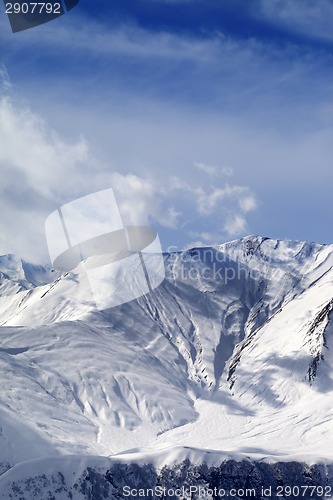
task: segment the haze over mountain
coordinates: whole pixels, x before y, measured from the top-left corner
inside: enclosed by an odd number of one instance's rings
[[[333,407],[331,403],[333,372],[333,246],[304,242],[278,241],[262,237],[249,236],[215,247],[200,248],[164,255],[166,279],[155,291],[134,301],[108,310],[98,311],[88,290],[88,284],[79,267],[63,275],[49,268],[29,264],[12,255],[0,257],[0,369],[2,384],[0,410],[0,461],[3,474],[0,479],[0,498],[15,498],[13,486],[39,472],[49,475],[57,463],[62,470],[83,471],[87,464],[99,466],[105,459],[96,457],[111,457],[111,461],[151,463],[159,467],[189,458],[194,463],[207,462],[215,465],[225,459],[241,460],[247,457],[254,461],[292,460],[309,464],[333,461]]]

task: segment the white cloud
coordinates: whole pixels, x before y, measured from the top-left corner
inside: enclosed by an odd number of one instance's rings
[[[123,175],[117,172],[110,173],[110,181],[116,197],[124,224],[129,225],[148,225],[153,221],[157,222],[163,226],[171,228],[177,227],[180,212],[173,206],[168,205],[167,193],[151,178],[145,178],[131,174]]]
[[[44,196],[52,197],[59,186],[64,193],[64,187],[70,183],[70,191],[79,181],[79,166],[88,161],[88,151],[86,142],[81,138],[75,143],[67,143],[54,132],[50,130],[44,121],[27,107],[18,102],[16,104],[13,96],[3,94],[0,98],[0,130],[1,138],[0,159],[2,175],[2,180],[19,184],[20,177],[28,178],[31,187]],[[74,166],[77,177],[70,174]]]
[[[170,180],[170,185],[165,189],[169,189],[172,191],[182,191],[187,192],[193,196],[193,200],[196,206],[197,213],[201,215],[207,215],[212,214],[223,201],[228,201],[236,205],[238,204],[243,212],[254,210],[256,207],[256,201],[255,196],[247,186],[233,185],[226,183],[221,186],[211,186],[205,189],[200,185],[194,185],[174,175]]]
[[[221,232],[193,230],[193,221],[184,222],[189,215],[195,213],[200,217],[200,222],[196,224],[205,226],[205,218],[212,217],[222,221],[228,221],[232,210],[237,216],[234,223],[239,228],[241,219],[245,221],[243,226],[246,227],[245,214],[257,208],[256,197],[248,187],[226,184],[221,187],[213,186],[205,188],[199,185],[191,184],[187,181],[175,176],[162,184],[151,178],[144,178],[130,174],[124,175],[114,172],[111,176],[112,183],[121,212],[127,224],[148,224],[155,220],[163,226],[173,228],[184,227],[190,237],[197,237],[209,243],[216,242],[224,237]],[[227,233],[231,235],[228,222],[226,222]],[[197,217],[193,219],[197,221]]]
[[[201,246],[219,244],[223,241],[223,236],[217,232],[201,231],[190,231],[188,235],[192,238],[197,238],[196,240],[192,241],[187,245],[186,246],[187,248],[197,246]]]
[[[114,171],[109,171],[91,157],[86,141],[81,138],[75,143],[66,142],[57,134],[38,116],[11,95],[3,91],[0,97],[0,169],[1,173],[0,194],[1,225],[0,238],[0,253],[16,253],[25,258],[37,261],[48,259],[44,234],[44,222],[49,213],[63,204],[83,195],[108,187],[113,187],[124,223],[129,225],[148,224],[154,220],[167,227],[175,227],[180,214],[174,206],[170,205],[156,182],[149,177],[144,178],[131,174],[124,175]]]
[[[179,228],[183,226],[189,236],[197,233],[207,244],[211,238],[221,241],[221,233],[200,228],[206,217],[218,217],[222,222],[227,217],[230,210],[246,212],[255,208],[255,196],[247,187],[227,184],[212,186],[190,182],[178,176],[169,177],[162,182],[154,173],[144,175],[118,172],[107,168],[93,158],[86,141],[81,137],[75,142],[68,142],[48,126],[46,122],[18,99],[10,88],[9,82],[4,71],[4,76],[8,84],[3,85],[0,100],[0,132],[1,136],[0,157],[1,180],[0,189],[1,230],[0,235],[0,253],[16,253],[28,259],[37,261],[46,260],[46,245],[44,233],[44,222],[48,214],[63,204],[86,194],[109,187],[113,187],[124,223],[129,225],[157,223],[167,228]],[[226,232],[231,235],[227,221],[225,222]],[[235,223],[239,228],[240,214]]]
[[[228,236],[233,237],[239,236],[240,235],[244,233],[247,229],[247,224],[246,220],[243,215],[237,214],[232,214],[228,216],[226,221],[224,225],[224,229],[228,235]]]
[[[329,0],[322,0],[318,1],[308,0],[261,0],[261,8],[259,12],[269,19],[272,23],[282,25],[289,28],[292,31],[302,33],[305,37],[312,36],[323,39],[333,40],[332,22],[333,16],[333,3]]]
[[[178,35],[164,31],[149,31],[132,24],[114,25],[99,23],[90,18],[80,19],[79,14],[74,18],[66,19],[60,24],[49,23],[46,27],[40,27],[36,30],[29,30],[29,34],[22,32],[22,36],[31,46],[42,43],[50,51],[64,48],[68,51],[83,51],[88,58],[97,53],[99,57],[107,57],[116,55],[133,59],[140,59],[155,58],[160,60],[183,61],[195,61],[208,64],[214,61],[220,51],[222,40],[231,51],[235,44],[226,42],[223,36],[218,33],[206,40],[190,36]],[[84,22],[84,29],[81,27]]]
[[[232,167],[228,166],[224,166],[223,168],[222,166],[222,173],[227,176],[232,176],[234,173],[234,171]]]
[[[8,84],[3,85],[0,100],[0,132],[1,136],[0,157],[1,180],[0,189],[1,230],[0,235],[0,253],[16,253],[28,259],[37,261],[46,260],[46,245],[44,233],[44,222],[49,213],[63,204],[91,192],[111,186],[114,190],[124,224],[131,225],[156,223],[168,228],[178,228],[185,225],[185,230],[189,234],[197,232],[207,243],[216,236],[215,232],[197,229],[201,224],[193,214],[203,217],[218,215],[221,220],[230,209],[236,210],[239,205],[244,212],[244,203],[249,205],[249,200],[255,198],[246,187],[226,184],[222,186],[204,187],[175,176],[161,183],[153,174],[145,176],[109,170],[93,158],[86,141],[81,137],[75,142],[68,142],[48,126],[44,120],[21,102],[11,89],[5,72],[3,72],[4,79]]]
[[[231,40],[217,33],[205,38],[161,32],[149,32],[132,26],[112,27],[65,15],[64,21],[22,34],[8,45],[9,59],[19,60],[21,46],[31,53],[50,54],[50,77],[40,71],[33,57],[23,71],[16,62],[15,75],[22,73],[21,88],[32,103],[61,133],[55,134],[41,118],[15,99],[7,102],[6,120],[20,137],[15,145],[9,132],[5,135],[13,166],[10,179],[8,166],[1,162],[2,207],[6,200],[6,215],[15,212],[15,200],[22,199],[36,212],[46,214],[60,203],[106,187],[120,187],[118,197],[128,221],[156,221],[170,228],[184,227],[182,232],[191,231],[212,236],[217,233],[220,242],[233,228],[251,226],[251,215],[258,205],[264,206],[257,219],[257,232],[278,236],[317,238],[316,233],[327,234],[324,224],[308,223],[314,217],[313,206],[326,217],[330,213],[329,182],[332,177],[332,120],[328,107],[331,100],[329,60],[323,52],[291,46],[280,50],[256,40]],[[73,72],[55,72],[51,66],[55,52],[73,62]],[[92,68],[90,84],[74,67],[84,60]],[[7,238],[6,252],[14,240],[9,223],[0,238]],[[289,232],[282,233],[280,218],[288,223]],[[34,240],[27,229],[20,241]],[[14,224],[25,218],[22,208]],[[230,211],[238,217],[226,223]],[[81,131],[89,140],[90,149],[80,135]],[[205,160],[193,167],[194,158]],[[22,223],[22,236],[28,223]],[[265,18],[276,15],[273,9]],[[325,124],[321,117],[326,109]]]
[[[171,178],[170,186],[167,188],[172,192],[177,192],[178,199],[183,199],[187,195],[191,198],[188,202],[188,206],[193,206],[193,208],[200,218],[199,228],[207,227],[207,223],[212,230],[193,229],[193,225],[189,225],[188,233],[191,238],[201,238],[198,241],[210,244],[219,243],[229,236],[236,236],[247,230],[248,224],[245,215],[257,208],[257,201],[256,196],[247,186],[231,185],[227,183],[220,186],[212,186],[204,188],[199,185],[194,185],[175,176]],[[213,226],[207,222],[214,220]]]
[[[213,187],[210,192],[203,192],[198,199],[198,213],[202,215],[206,214],[207,215],[212,214],[219,206],[220,210],[222,206],[222,202],[227,201],[233,204],[238,202],[242,210],[246,203],[246,200],[250,199],[255,200],[254,195],[247,195],[250,191],[248,187],[244,186],[226,184],[222,187]]]
[[[245,213],[247,213],[256,209],[257,207],[257,202],[256,198],[252,195],[248,195],[241,198],[240,197],[239,203],[241,210]]]
[[[89,162],[87,146],[84,140],[80,139],[75,143],[68,143],[58,136],[54,131],[50,130],[42,119],[21,103],[15,101],[14,96],[8,91],[10,87],[9,83],[2,86],[2,91],[0,97],[0,169],[1,173],[0,190],[1,231],[0,253],[17,253],[24,257],[37,260],[46,258],[46,248],[45,239],[41,237],[45,218],[52,209],[54,205],[67,196],[80,190],[82,171]]]
[[[204,163],[200,162],[195,162],[194,165],[197,169],[203,172],[209,176],[210,177],[214,177],[217,175],[218,171],[218,167],[214,165],[208,165]]]
[[[8,73],[7,69],[4,65],[0,65],[0,89],[2,89],[5,91],[9,91],[12,87],[12,86]]]
[[[220,166],[215,165],[211,165],[201,162],[195,162],[194,165],[198,170],[204,172],[208,177],[213,178],[220,177],[223,175],[228,176],[232,176],[234,172],[232,167],[228,166],[218,167]]]

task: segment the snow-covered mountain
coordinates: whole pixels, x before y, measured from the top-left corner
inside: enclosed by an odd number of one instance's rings
[[[179,253],[165,254],[166,279],[155,291],[132,302],[104,311],[98,311],[89,297],[87,280],[79,267],[63,275],[49,268],[30,265],[13,256],[0,257],[0,369],[2,384],[0,408],[0,471],[9,470],[0,477],[0,498],[15,498],[13,486],[37,470],[49,477],[54,463],[60,463],[64,474],[64,455],[77,457],[66,470],[88,467],[106,460],[154,464],[158,467],[190,458],[192,463],[209,462],[214,465],[224,460],[283,461],[292,460],[309,464],[333,461],[333,247],[311,243],[272,240],[267,238],[250,236],[217,247],[197,248]],[[70,496],[53,496],[58,499]]]

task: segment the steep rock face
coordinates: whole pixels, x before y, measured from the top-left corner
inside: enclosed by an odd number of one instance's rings
[[[308,371],[309,382],[313,383],[316,379],[318,368],[320,361],[324,361],[326,353],[329,351],[332,344],[332,322],[333,298],[321,309],[314,319],[306,335],[306,343],[311,353],[312,357]],[[328,342],[330,346],[329,348]]]
[[[44,500],[50,498],[57,500],[71,499],[76,500],[89,500],[150,498],[154,500],[160,498],[172,500],[176,497],[187,499],[226,498],[264,500],[268,498],[293,498],[318,499],[331,497],[333,489],[333,466],[324,464],[312,465],[295,462],[280,462],[268,463],[264,461],[254,462],[247,460],[240,461],[224,459],[218,465],[194,464],[188,459],[174,465],[166,465],[159,470],[152,464],[139,464],[97,460],[95,464],[91,460],[85,463],[75,458],[65,459],[66,467],[60,461],[50,460],[43,464],[35,463],[35,469],[24,473],[19,469],[14,469],[0,478],[0,498]],[[29,477],[25,476],[29,472]],[[178,491],[179,495],[174,494]]]
[[[0,330],[0,371],[3,382],[0,409],[0,460],[3,470],[22,461],[52,455],[113,455],[138,446],[146,456],[162,447],[177,445],[247,454],[256,459],[266,456],[276,456],[329,457],[333,448],[332,435],[333,408],[330,401],[333,373],[332,345],[333,247],[310,243],[278,241],[252,236],[213,248],[200,248],[164,255],[166,279],[155,291],[132,302],[104,311],[96,311],[86,278],[79,268],[60,276],[50,269],[27,264],[12,256],[1,257]]]

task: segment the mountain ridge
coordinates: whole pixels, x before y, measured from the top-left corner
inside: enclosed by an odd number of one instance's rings
[[[74,455],[152,457],[159,450],[201,449],[204,457],[205,450],[213,450],[217,456],[264,458],[293,457],[305,462],[332,458],[333,414],[329,399],[333,377],[333,322],[333,245],[275,240],[254,235],[213,247],[202,247],[164,255],[166,279],[155,291],[134,301],[108,310],[98,311],[87,292],[88,286],[79,269],[60,275],[48,268],[25,265],[26,273],[22,279],[19,260],[1,257],[0,306],[0,371],[5,382],[1,405],[0,462],[9,466],[40,457]],[[25,288],[21,283],[28,275],[31,282]],[[186,457],[186,453],[175,452],[173,456]]]

